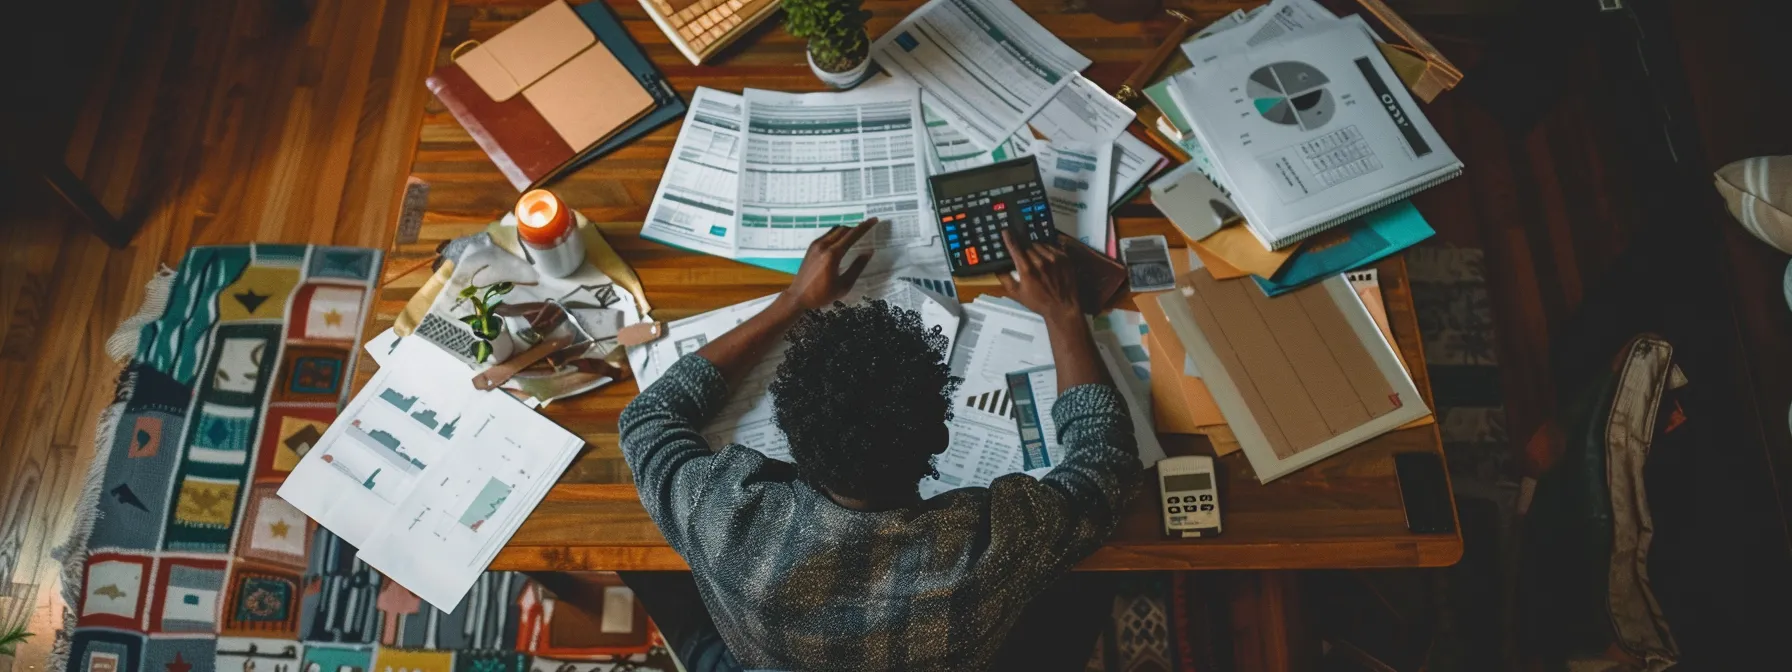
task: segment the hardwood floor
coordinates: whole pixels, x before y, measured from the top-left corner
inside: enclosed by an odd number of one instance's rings
[[[421,81],[434,64],[446,0],[314,0],[304,18],[284,13],[289,3],[255,0],[103,0],[32,10],[44,14],[14,25],[42,27],[22,41],[51,69],[28,76],[43,94],[34,118],[7,120],[18,145],[11,159],[51,146],[114,214],[141,218],[141,227],[128,249],[114,251],[78,228],[60,205],[12,173],[0,229],[0,377],[10,382],[0,389],[0,536],[0,617],[29,612],[35,637],[13,660],[0,656],[0,669],[36,670],[48,653],[61,612],[57,565],[48,552],[68,534],[77,492],[92,455],[93,420],[111,395],[118,365],[105,355],[105,338],[141,301],[141,285],[163,264],[175,264],[189,246],[255,241],[387,247],[428,94]]]

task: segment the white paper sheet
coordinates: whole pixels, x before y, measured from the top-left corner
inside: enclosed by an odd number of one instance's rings
[[[1052,402],[1057,398],[1055,368],[1043,319],[1008,299],[984,296],[964,306],[964,317],[951,364],[953,375],[965,380],[956,393],[949,448],[935,460],[939,478],[921,480],[920,491],[924,499],[961,487],[985,487],[997,477],[1023,471],[1037,478],[1049,472],[1052,465],[1028,470],[1007,380],[1008,373],[1041,369],[1048,371],[1034,376],[1036,385],[1049,385]],[[1111,329],[1097,329],[1095,341],[1102,360],[1132,414],[1142,465],[1149,467],[1166,456],[1155,434],[1147,383],[1128,366],[1122,343]],[[1055,423],[1048,434],[1048,452],[1057,462],[1065,458],[1058,446]],[[1040,401],[1041,423],[1049,423],[1050,405]]]
[[[1148,331],[1148,327],[1139,312],[1115,308],[1093,319],[1093,325],[1097,335],[1106,330],[1114,335],[1115,343],[1119,346],[1122,359],[1130,365],[1136,378],[1148,384],[1151,373],[1147,347],[1148,340],[1143,337]],[[1149,396],[1149,384],[1141,389],[1145,395]]]
[[[740,225],[735,242],[740,255],[759,258],[801,258],[810,242],[833,226],[853,226],[871,216],[885,222],[860,245],[878,248],[930,244],[938,234],[931,225],[932,211],[925,194],[927,145],[917,89],[899,82],[842,93],[791,94],[751,89],[745,91],[746,143],[739,188]]]
[[[474,390],[469,370],[450,355],[419,339],[402,339],[361,394],[357,395],[282,484],[278,495],[360,550],[359,558],[445,612],[453,609],[577,454],[583,440],[548,421],[503,392]]]
[[[938,112],[980,147],[990,151],[1018,131],[1069,81],[1070,75],[1087,67],[1092,62],[1066,45],[1008,0],[933,0],[911,14],[872,44],[872,57],[894,76],[914,81],[939,103]]]
[[[1096,346],[1110,375],[1127,406],[1133,422],[1134,433],[1139,457],[1143,466],[1149,468],[1166,457],[1156,432],[1149,391],[1149,384],[1133,375],[1131,367],[1127,367],[1114,331],[1095,333]]]
[[[1103,144],[1096,151],[1083,146],[1043,143],[1034,151],[1052,210],[1055,223],[1059,230],[1098,250],[1106,250],[1108,240],[1109,182],[1112,178],[1114,157],[1110,145]]]
[[[1224,26],[1216,31],[1209,30],[1184,43],[1181,48],[1192,65],[1192,70],[1197,70],[1218,60],[1290,35],[1338,20],[1336,15],[1312,0],[1274,0],[1269,4],[1252,11],[1243,22]]]
[[[733,384],[723,408],[700,430],[714,450],[736,442],[774,459],[791,461],[788,442],[776,425],[769,387],[786,352],[787,344],[782,340],[739,381]],[[771,295],[668,324],[666,335],[656,341],[629,349],[629,358],[641,390],[653,385],[680,357],[694,352],[765,309],[778,295]],[[948,337],[948,353],[960,321],[955,300],[949,306],[917,283],[890,275],[862,277],[859,286],[847,302],[877,299],[920,313],[926,326],[939,326]]]
[[[1166,157],[1144,141],[1129,133],[1121,133],[1114,143],[1115,155],[1109,200],[1110,208],[1117,206],[1143,181],[1167,161]]]
[[[955,488],[987,486],[994,478],[1023,469],[1019,431],[1015,423],[1006,377],[1008,373],[1052,364],[1052,357],[1043,319],[1011,303],[992,301],[982,297],[964,307],[964,317],[951,361],[952,374],[962,379],[953,404],[954,417],[949,424],[950,440],[947,450],[935,460],[939,477],[923,479],[919,486],[924,499]]]
[[[923,115],[933,152],[933,174],[942,174],[992,164],[995,160],[991,151],[978,145],[955,125],[950,123],[935,110],[938,104],[929,104],[927,96],[923,95]]]
[[[1037,114],[1028,120],[1028,124],[1041,137],[1053,143],[1070,143],[1094,146],[1114,142],[1136,117],[1136,112],[1079,74],[1073,74],[1070,79]]]
[[[744,145],[742,134],[744,111],[742,96],[700,86],[693,95],[690,106],[644,223],[641,235],[646,238],[726,258],[735,258],[740,164]]]

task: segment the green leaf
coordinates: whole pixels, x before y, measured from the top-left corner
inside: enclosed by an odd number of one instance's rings
[[[24,643],[35,634],[27,630],[25,625],[16,625],[0,633],[0,655],[12,656],[16,654],[17,646]]]
[[[496,338],[502,331],[503,324],[500,317],[489,315],[481,316],[479,320],[471,325],[475,334],[481,338],[489,341]]]
[[[507,281],[503,282],[495,283],[488,288],[488,293],[495,293],[498,295],[503,295],[512,291],[515,283]]]
[[[459,292],[459,296],[463,298],[472,298],[478,291],[479,287],[470,285]]]
[[[493,353],[493,347],[491,343],[487,341],[479,341],[474,344],[473,351],[477,362],[483,364],[490,358]]]
[[[459,319],[465,324],[472,326],[481,320],[482,316],[476,314],[472,315],[463,316]]]

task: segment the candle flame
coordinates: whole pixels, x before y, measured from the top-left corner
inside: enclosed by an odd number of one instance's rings
[[[520,223],[537,228],[545,226],[552,222],[558,212],[559,206],[556,199],[551,193],[544,190],[535,190],[525,194],[520,200],[517,209]]]

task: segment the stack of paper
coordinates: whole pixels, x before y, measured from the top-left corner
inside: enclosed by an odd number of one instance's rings
[[[1033,387],[1026,400],[1037,402],[1031,411],[1048,428],[1051,401],[1055,399],[1057,381],[1044,319],[1008,299],[983,295],[964,307],[964,320],[949,364],[953,375],[963,381],[957,390],[948,449],[935,460],[939,477],[925,479],[919,484],[923,498],[961,487],[983,487],[1002,475],[1023,472],[1039,476],[1047,473],[1065,457],[1057,445],[1055,428],[1040,429],[1040,435],[1028,439],[1043,439],[1046,447],[1029,461],[1018,419],[1021,412],[1010,381],[1011,374],[1023,374]],[[1165,457],[1150,417],[1147,384],[1137,377],[1116,334],[1104,331],[1096,341],[1105,365],[1131,410],[1142,463],[1148,467]]]
[[[1054,198],[1061,229],[1098,249],[1109,249],[1107,210],[1137,191],[1147,177],[1167,163],[1164,156],[1124,130],[1136,116],[1132,110],[1078,74],[1091,63],[1007,0],[933,0],[908,16],[872,45],[873,58],[896,78],[914,82],[921,90],[938,171],[962,170],[1020,156],[1039,154],[1042,174],[1056,170],[1056,157],[1041,154],[1046,141],[1058,151],[1079,154],[1073,174],[1062,181],[1073,194]],[[1046,174],[1048,184],[1059,181]]]
[[[444,612],[452,611],[574,458],[585,441],[559,427],[500,390],[474,390],[468,369],[446,352],[420,340],[406,338],[383,361],[379,371],[296,466],[279,490],[280,496],[360,551],[357,557]]]
[[[1191,233],[1188,240],[1217,279],[1251,276],[1266,295],[1275,296],[1351,269],[1360,268],[1433,235],[1432,229],[1403,196],[1455,175],[1461,167],[1398,85],[1387,87],[1378,36],[1360,16],[1338,18],[1311,0],[1277,0],[1248,12],[1236,12],[1214,23],[1182,46],[1191,66],[1147,88],[1146,95],[1162,112],[1156,129],[1191,155],[1186,168],[1152,183],[1153,192],[1195,178],[1182,172],[1199,171],[1232,198],[1227,204],[1245,215],[1246,225]],[[1275,87],[1251,82],[1250,75],[1278,74],[1327,80],[1290,95],[1254,95]],[[1202,114],[1184,113],[1190,96],[1201,105]],[[1308,70],[1269,67],[1270,62],[1303,64]],[[1390,176],[1403,172],[1418,176],[1404,182]],[[1203,212],[1177,213],[1201,222]],[[1350,64],[1347,68],[1317,68],[1329,63]],[[1370,40],[1366,49],[1350,27]],[[1343,31],[1326,42],[1321,33]],[[1226,151],[1208,153],[1210,142]],[[1249,74],[1237,72],[1261,61]]]
[[[872,45],[872,56],[895,77],[882,77],[847,93],[788,94],[750,89],[743,95],[699,88],[643,225],[642,237],[793,274],[808,243],[828,228],[876,217],[888,223],[862,247],[897,251],[875,262],[877,268],[893,267],[890,258],[931,267],[946,265],[925,186],[928,176],[1038,153],[1044,172],[1060,171],[1051,182],[1062,187],[1053,199],[1061,229],[1100,250],[1111,247],[1109,209],[1133,193],[1166,162],[1163,156],[1124,130],[1134,117],[1130,109],[1077,74],[1090,63],[1007,0],[932,0]]]
[[[924,283],[889,275],[864,278],[851,300],[881,299],[920,313],[925,324],[939,327],[949,338],[951,374],[964,380],[956,392],[949,447],[935,461],[940,477],[923,479],[918,485],[924,498],[961,487],[986,486],[999,476],[1023,471],[1037,476],[1046,473],[1064,458],[1053,431],[1046,433],[1049,454],[1029,463],[1024,455],[1016,398],[1009,386],[1010,374],[1032,375],[1040,387],[1038,412],[1048,417],[1057,385],[1051,350],[1043,319],[1010,300],[985,296],[964,305],[923,288]],[[737,443],[779,460],[791,460],[788,443],[775,424],[769,386],[785,353],[782,343],[732,388],[724,409],[701,430],[713,448]],[[671,323],[664,338],[628,350],[640,387],[651,386],[677,359],[694,352],[770,305],[773,295]],[[1105,364],[1131,410],[1143,465],[1150,466],[1164,456],[1150,415],[1149,385],[1141,378],[1128,349],[1141,350],[1136,318],[1130,337],[1111,328],[1097,331],[1097,345]]]
[[[1154,296],[1175,338],[1186,349],[1260,481],[1266,482],[1426,416],[1429,412],[1397,354],[1354,288],[1340,275],[1274,300],[1238,283],[1218,281],[1204,270],[1194,270],[1180,277],[1177,290]]]
[[[786,345],[782,341],[739,382],[732,385],[724,409],[702,429],[705,438],[716,448],[731,444],[745,445],[774,459],[790,461],[789,446],[783,434],[775,425],[768,387],[784,357]],[[772,295],[669,323],[664,336],[647,344],[629,348],[628,357],[641,390],[658,380],[679,358],[692,353],[768,307],[778,295]],[[923,283],[888,275],[862,277],[849,301],[880,299],[920,314],[925,325],[938,328],[951,339],[958,331],[960,317],[957,302],[924,289]]]
[[[1171,78],[1169,91],[1198,140],[1212,156],[1212,178],[1230,191],[1252,231],[1268,249],[1281,249],[1460,174],[1462,166],[1422,114],[1375,45],[1365,23],[1340,20],[1311,0],[1276,0],[1268,8],[1238,26],[1182,46],[1193,66]]]

